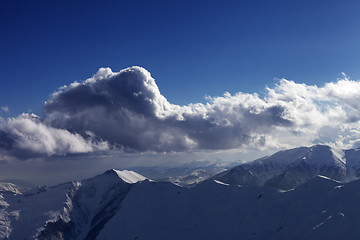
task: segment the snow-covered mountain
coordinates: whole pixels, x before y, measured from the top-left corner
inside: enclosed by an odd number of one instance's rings
[[[35,187],[34,185],[25,181],[13,179],[5,179],[0,181],[0,193],[7,193],[18,194],[25,191],[29,190]]]
[[[191,185],[197,182],[200,182],[211,176],[236,166],[242,162],[231,162],[218,160],[218,162],[210,161],[203,161],[194,161],[182,164],[178,166],[159,166],[137,167],[132,167],[130,170],[134,171],[142,175],[152,179],[156,181],[170,181],[180,185]]]
[[[1,239],[153,239],[210,239],[326,239],[357,239],[360,234],[359,204],[360,198],[360,180],[347,183],[341,183],[319,175],[292,191],[282,191],[262,186],[232,186],[213,181],[206,181],[192,188],[180,187],[169,182],[155,182],[146,180],[131,172],[125,172],[128,182],[123,179],[123,172],[111,170],[93,178],[79,182],[68,183],[51,187],[39,187],[25,193],[4,197],[1,201]]]
[[[195,185],[206,180],[207,179],[213,176],[215,174],[211,171],[209,171],[202,169],[198,169],[189,174],[184,176],[172,177],[169,178],[169,181],[177,185],[181,186],[185,186],[190,187]]]
[[[71,182],[49,187],[41,185],[30,190],[20,191],[13,183],[3,186],[4,190],[0,192],[0,239],[170,239],[206,239],[210,240],[221,239],[293,239],[297,240],[316,239],[357,239],[360,235],[360,207],[360,180],[346,182],[338,181],[358,176],[358,150],[338,151],[325,146],[315,146],[310,148],[300,148],[280,152],[252,163],[239,166],[189,188],[176,185],[170,182],[158,182],[150,180],[133,171],[121,171],[113,169],[89,179]],[[286,191],[267,186],[281,186],[292,184],[297,185],[295,189]],[[242,181],[240,186],[235,181]],[[327,176],[316,175],[320,173]]]
[[[322,175],[340,181],[346,181],[355,179],[360,176],[360,152],[357,150],[341,150],[322,145],[317,145],[310,147],[304,147],[281,151],[270,156],[259,159],[249,163],[243,164],[221,173],[212,178],[222,182],[234,185],[256,185],[260,186],[264,185],[284,189],[291,189],[305,182],[318,175]]]
[[[0,234],[1,239],[79,239],[95,239],[99,232],[107,221],[113,216],[133,184],[147,179],[141,175],[131,171],[120,171],[112,169],[107,171],[103,174],[78,182],[70,182],[50,187],[44,186],[40,186],[28,191],[22,193],[16,192],[2,194],[0,221]]]

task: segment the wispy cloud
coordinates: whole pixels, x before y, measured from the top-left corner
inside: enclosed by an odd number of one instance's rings
[[[0,148],[9,154],[17,156],[33,153],[49,155],[62,155],[70,153],[81,153],[114,148],[129,152],[134,151],[140,152],[149,151],[163,152],[201,150],[237,149],[256,148],[267,149],[271,148],[275,149],[320,143],[335,145],[343,148],[360,146],[360,82],[351,80],[345,75],[335,82],[330,82],[321,87],[297,83],[282,78],[275,86],[268,87],[265,95],[261,98],[258,94],[238,93],[232,95],[227,93],[219,97],[209,97],[207,104],[197,103],[181,106],[170,103],[160,92],[158,87],[148,71],[139,67],[131,67],[115,73],[109,68],[101,68],[93,77],[81,82],[75,82],[60,89],[51,96],[44,106],[45,119],[41,119],[28,115],[1,121],[0,130]]]
[[[7,106],[3,106],[2,105],[1,110],[5,112],[9,112],[9,108]]]
[[[94,141],[91,136],[86,139],[76,133],[72,133],[64,129],[59,129],[49,126],[43,122],[40,118],[33,114],[23,114],[15,118],[10,118],[6,121],[2,120],[0,123],[0,150],[2,153],[0,156],[0,160],[8,160],[12,157],[23,159],[45,156],[61,155],[92,152],[98,150],[104,150],[108,149],[107,143]]]

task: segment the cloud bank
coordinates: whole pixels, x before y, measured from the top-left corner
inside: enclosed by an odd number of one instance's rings
[[[69,153],[87,153],[111,148],[129,152],[143,152],[147,151],[164,152],[173,152],[199,150],[218,150],[256,148],[265,149],[274,148],[276,149],[321,143],[347,148],[360,146],[360,82],[351,80],[345,76],[335,82],[330,82],[321,87],[297,83],[284,79],[279,80],[275,86],[266,88],[266,93],[262,98],[258,94],[238,93],[233,95],[226,93],[220,97],[209,97],[206,104],[198,103],[181,106],[170,103],[160,92],[158,87],[148,71],[140,67],[132,67],[114,73],[110,68],[102,68],[92,77],[82,82],[74,82],[68,86],[64,86],[54,93],[44,105],[44,119],[24,114],[16,118],[0,121],[0,149],[8,156],[47,155],[65,155]]]

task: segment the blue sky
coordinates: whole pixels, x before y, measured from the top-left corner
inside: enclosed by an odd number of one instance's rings
[[[358,65],[360,61],[359,2],[353,1],[150,1],[2,1],[0,23],[2,35],[0,42],[1,50],[0,61],[2,72],[0,94],[0,101],[3,106],[8,106],[13,116],[30,109],[40,115],[43,103],[59,86],[91,77],[101,67],[111,67],[114,71],[135,65],[144,67],[151,72],[164,96],[171,102],[182,105],[192,102],[204,102],[204,95],[218,96],[227,91],[231,93],[242,92],[262,92],[266,85],[272,85],[275,78],[285,78],[304,83],[321,85],[326,82],[336,80],[341,72],[347,73],[354,79],[360,78],[360,72]]]
[[[360,147],[360,15],[360,2],[356,1],[2,1],[0,8],[0,64],[1,74],[0,101],[0,175],[10,177],[21,176],[25,179],[41,182],[49,176],[59,182],[114,167],[175,165],[193,161],[203,162],[246,161],[287,148],[317,144],[325,144],[342,149]],[[58,169],[70,169],[65,178]]]

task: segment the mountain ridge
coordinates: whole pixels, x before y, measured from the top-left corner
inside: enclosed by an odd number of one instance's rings
[[[342,150],[323,145],[316,145],[309,147],[303,147],[280,151],[270,156],[264,157],[251,162],[242,164],[214,176],[210,179],[215,179],[228,184],[237,185],[249,185],[268,186],[283,189],[290,189],[304,183],[310,179],[318,175],[323,175],[339,181],[348,181],[356,179],[360,174],[360,152],[353,150]]]
[[[0,192],[0,239],[61,239],[65,240],[80,239],[171,239],[175,240],[186,239],[207,239],[211,240],[224,239],[293,239],[297,240],[335,238],[357,239],[360,234],[360,224],[358,204],[360,200],[360,180],[348,181],[336,180],[328,176],[319,174],[324,173],[341,178],[358,166],[358,150],[334,152],[329,146],[315,146],[308,148],[301,148],[282,151],[271,156],[254,161],[252,165],[238,166],[190,187],[182,187],[169,182],[159,182],[153,181],[133,171],[111,169],[94,177],[80,181],[69,182],[53,186],[39,186],[24,192]],[[221,176],[225,180],[242,181],[249,184],[229,183],[219,180]],[[259,177],[260,171],[264,171],[264,175]],[[272,176],[273,172],[279,175]]]

